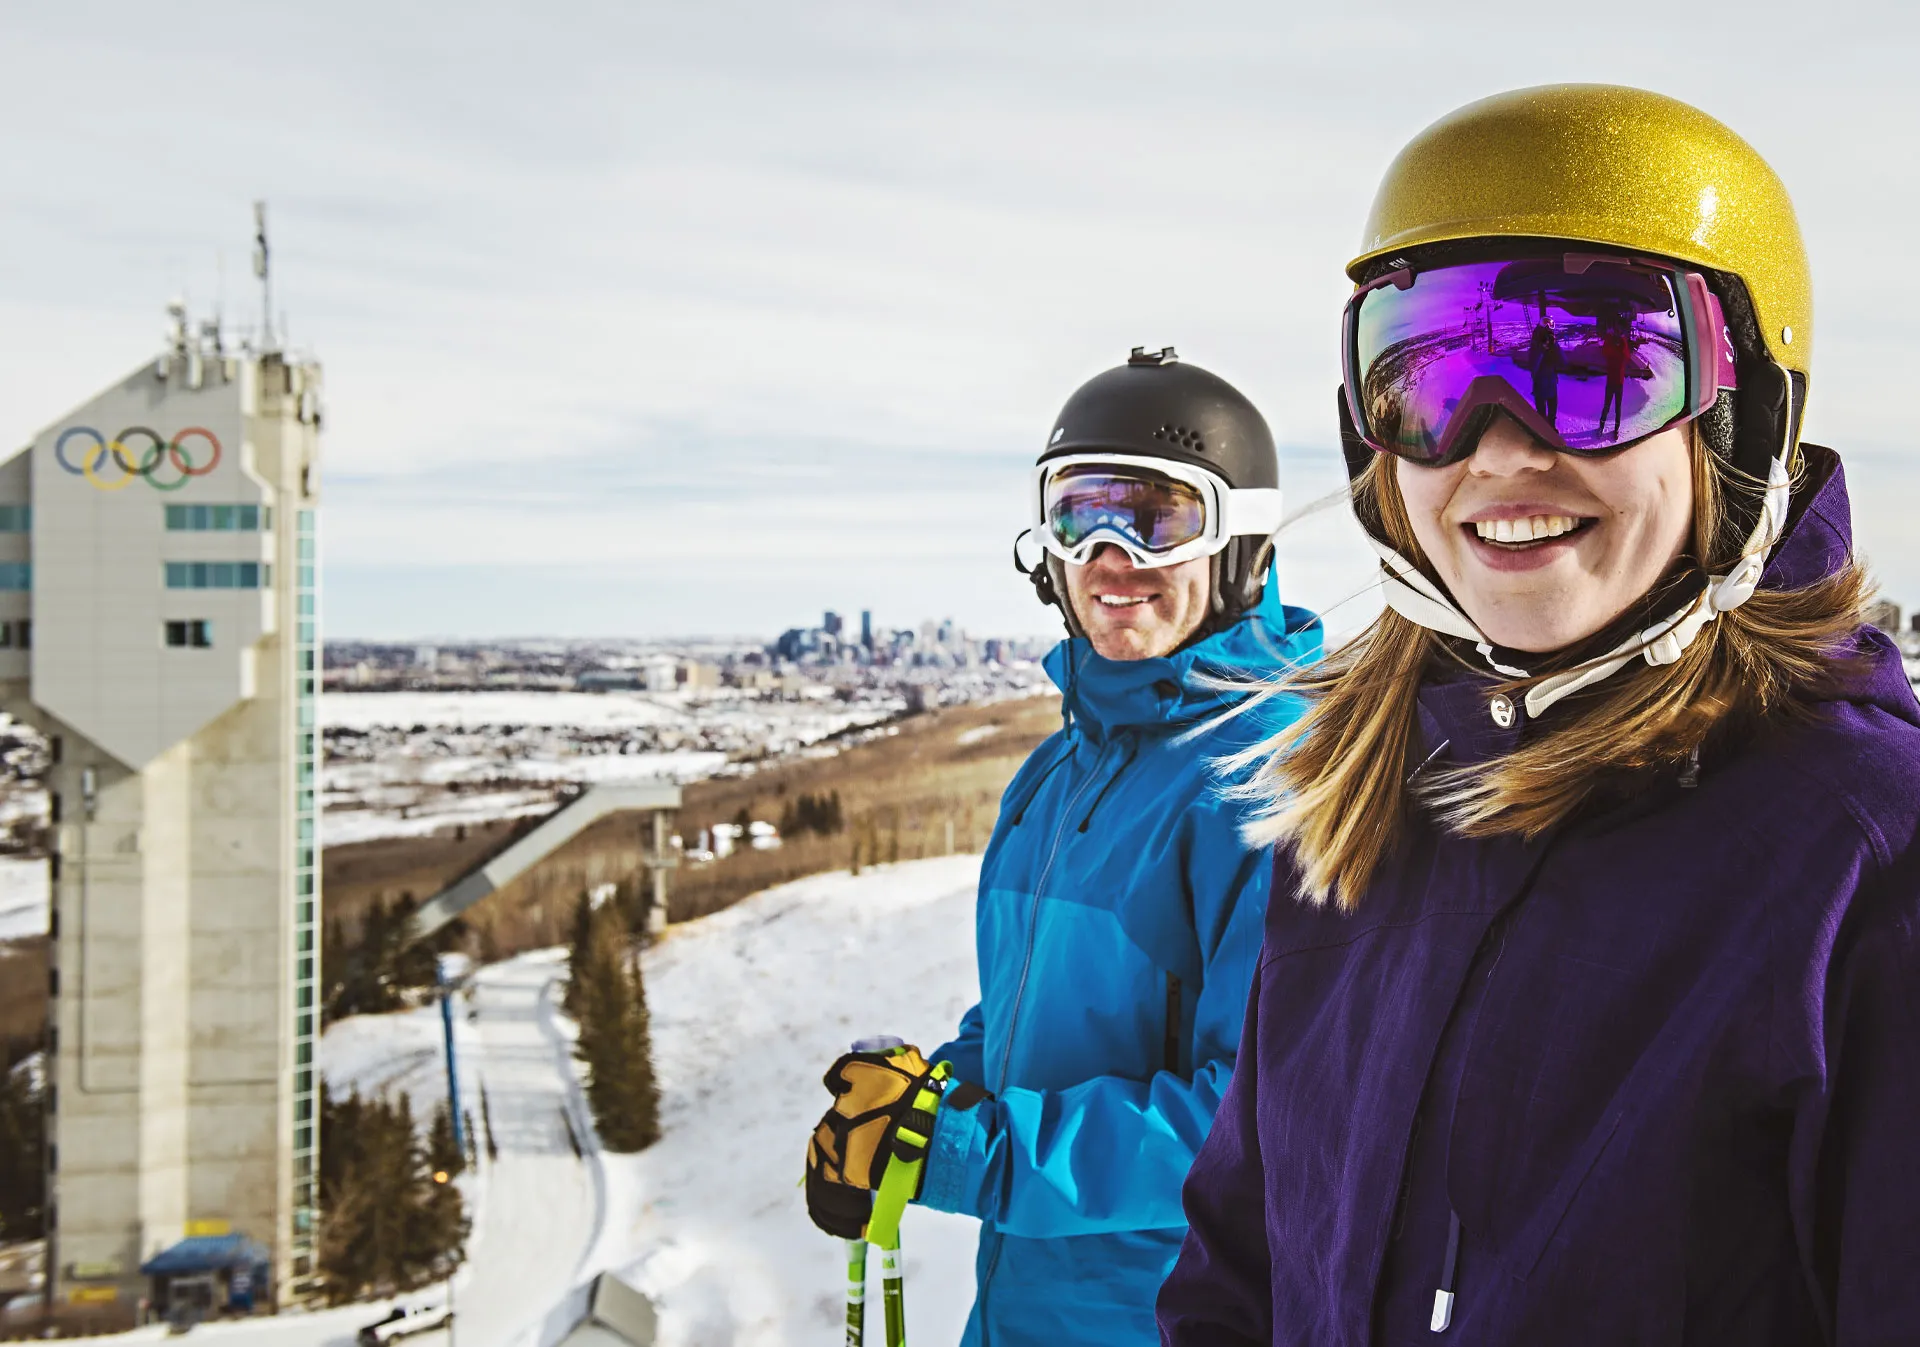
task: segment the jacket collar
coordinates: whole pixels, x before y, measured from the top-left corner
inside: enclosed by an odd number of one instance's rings
[[[1063,715],[1098,740],[1122,730],[1190,725],[1235,706],[1254,687],[1320,657],[1323,631],[1316,614],[1281,603],[1276,581],[1270,580],[1261,604],[1232,625],[1167,657],[1120,662],[1100,656],[1083,637],[1061,641],[1045,658],[1045,669],[1063,694]]]

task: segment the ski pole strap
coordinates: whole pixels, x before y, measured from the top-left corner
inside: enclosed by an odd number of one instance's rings
[[[884,1250],[899,1248],[899,1223],[906,1207],[917,1192],[940,1101],[951,1073],[950,1064],[944,1061],[936,1064],[916,1092],[894,1133],[893,1148],[876,1193],[866,1232],[866,1240]]]

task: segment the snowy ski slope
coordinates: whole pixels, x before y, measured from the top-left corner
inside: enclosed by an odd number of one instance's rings
[[[676,930],[645,962],[656,1059],[666,1106],[663,1141],[638,1156],[605,1156],[610,1216],[589,1265],[614,1268],[654,1298],[661,1311],[663,1347],[774,1347],[841,1342],[844,1320],[842,1247],[809,1224],[800,1187],[806,1134],[829,1101],[819,1076],[854,1037],[890,1031],[929,1050],[947,1038],[978,993],[972,916],[980,858],[970,855],[817,876],[765,892],[705,920]],[[933,1347],[958,1341],[971,1302],[976,1221],[914,1208],[903,1222],[910,1340]],[[868,1275],[877,1295],[878,1257]]]

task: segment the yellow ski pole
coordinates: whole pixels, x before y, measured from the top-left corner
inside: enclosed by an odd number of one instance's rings
[[[918,1189],[930,1136],[902,1126],[895,1129],[896,1148],[883,1171],[865,1233],[866,1243],[880,1248],[883,1301],[887,1347],[906,1347],[904,1298],[903,1261],[900,1245],[900,1223],[904,1210]],[[929,1118],[935,1115],[950,1068],[946,1062],[936,1063],[927,1084],[916,1095],[910,1107]],[[905,1046],[895,1039],[886,1047],[866,1046],[879,1040],[861,1040],[855,1051],[891,1051]],[[864,1248],[862,1252],[862,1297],[864,1301]],[[851,1324],[851,1267],[850,1263],[850,1320]]]
[[[847,1257],[846,1326],[845,1347],[862,1347],[864,1330],[865,1277],[867,1254],[867,1241],[860,1239],[852,1239],[844,1241]]]
[[[846,1297],[846,1326],[845,1347],[864,1347],[864,1313],[868,1241],[864,1239],[845,1240],[847,1274]],[[856,1052],[879,1052],[890,1053],[905,1046],[904,1040],[890,1035],[855,1039],[849,1050]]]

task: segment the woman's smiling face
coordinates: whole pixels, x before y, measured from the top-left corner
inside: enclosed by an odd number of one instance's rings
[[[1457,463],[1434,469],[1395,459],[1396,478],[1417,540],[1461,608],[1493,643],[1519,651],[1546,652],[1564,648],[1605,628],[1652,588],[1686,549],[1692,531],[1693,493],[1690,430],[1673,426],[1606,457],[1584,457],[1547,449],[1513,419],[1496,414],[1471,455]]]

